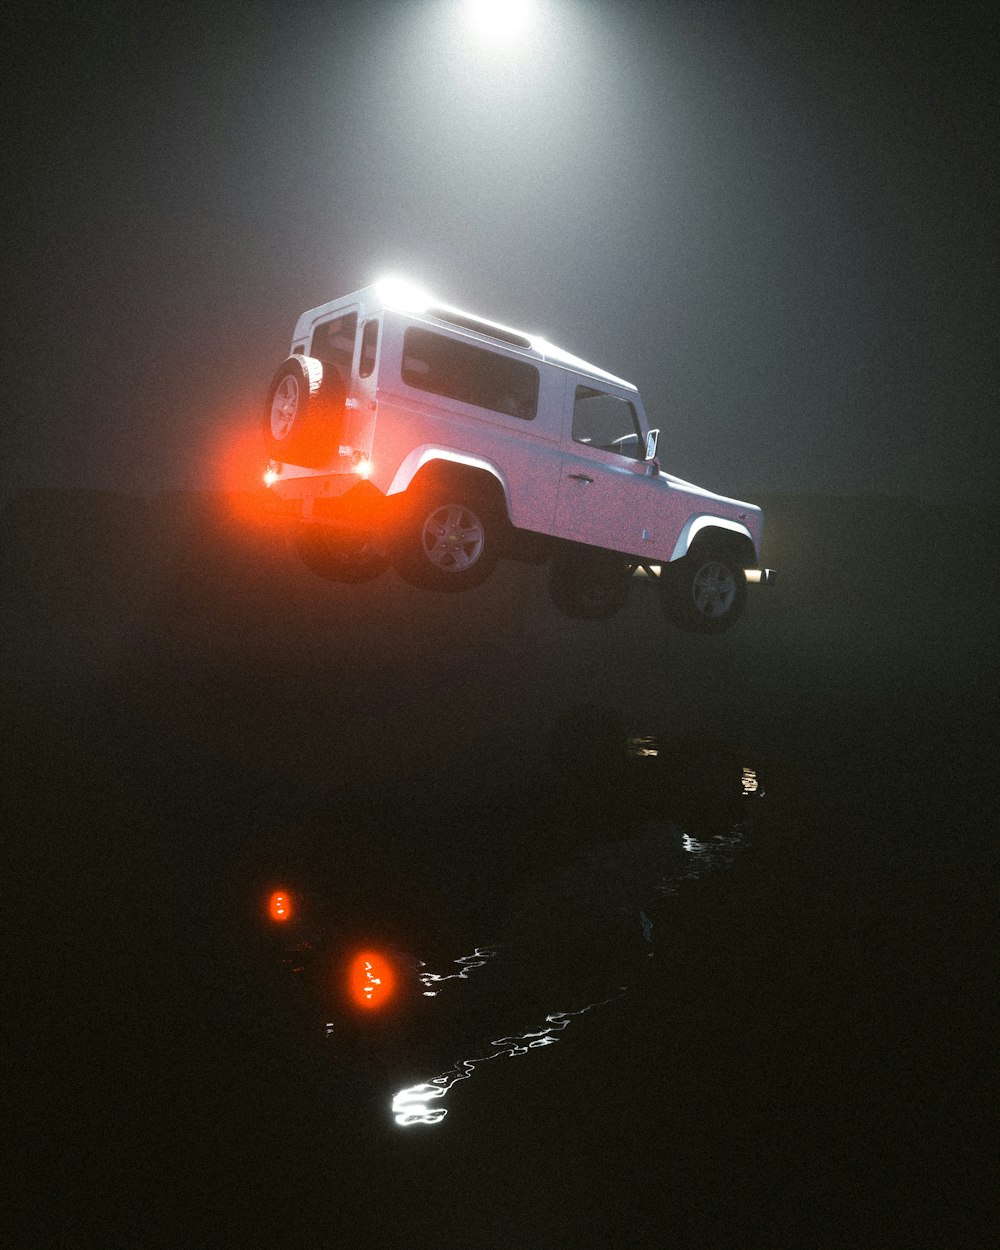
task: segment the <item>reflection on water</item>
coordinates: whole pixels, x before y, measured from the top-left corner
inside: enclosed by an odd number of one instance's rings
[[[395,990],[396,976],[392,963],[383,955],[374,951],[362,951],[351,962],[348,973],[348,987],[350,995],[356,1005],[366,1010],[372,1010],[384,1005],[392,997]]]
[[[676,885],[683,881],[698,877],[706,869],[726,868],[731,865],[736,853],[747,841],[751,822],[749,814],[733,821],[725,834],[719,834],[701,841],[686,831],[681,834],[681,845],[686,853],[695,857],[697,861],[696,871],[684,873],[661,888],[661,892],[674,893]],[[743,765],[740,779],[743,797],[763,798],[764,790],[754,769]]]
[[[730,867],[749,839],[765,786],[742,753],[714,740],[690,738],[667,743],[650,736],[618,736],[618,721],[586,708],[571,721],[577,733],[548,751],[550,770],[561,785],[551,808],[541,809],[555,852],[527,873],[504,899],[506,907],[503,944],[478,946],[437,972],[411,956],[404,972],[416,980],[423,1000],[438,1000],[488,964],[504,983],[499,1003],[517,1002],[525,1020],[542,1020],[534,1027],[486,1042],[478,1025],[467,1054],[436,1075],[398,1090],[390,1101],[394,1122],[401,1127],[439,1124],[449,1112],[443,1103],[451,1089],[493,1059],[519,1057],[555,1044],[573,1020],[639,989],[653,959],[671,960],[671,942],[660,939],[671,898],[688,882]],[[396,977],[405,967],[367,949],[349,965],[349,982],[356,1004],[368,1010],[392,996]],[[271,896],[272,911],[287,919],[295,902],[283,889]],[[629,760],[628,768],[601,764],[609,759]],[[541,985],[545,999],[527,1005]],[[336,1026],[331,1020],[325,1030],[332,1038]],[[546,1010],[554,998],[562,1009]],[[539,962],[546,974],[536,978]]]
[[[416,1124],[437,1124],[447,1113],[447,1109],[442,1107],[432,1109],[427,1106],[429,1099],[442,1098],[447,1091],[447,1087],[433,1082],[417,1084],[399,1091],[395,1096],[392,1103],[392,1111],[397,1124],[405,1126]]]
[[[448,1110],[441,1106],[430,1106],[431,1101],[442,1099],[455,1084],[472,1076],[478,1066],[492,1060],[503,1057],[514,1058],[553,1044],[559,1040],[556,1035],[564,1030],[572,1019],[622,997],[626,987],[621,987],[618,992],[601,1001],[589,1004],[574,1011],[552,1012],[545,1017],[545,1026],[519,1035],[497,1039],[490,1044],[492,1048],[489,1052],[478,1057],[457,1061],[451,1069],[427,1082],[422,1082],[399,1091],[393,1098],[392,1111],[396,1123],[404,1127],[420,1124],[438,1124],[445,1116]]]
[[[645,863],[647,875],[642,885],[637,885],[632,902],[635,934],[649,958],[656,953],[655,923],[649,913],[657,914],[657,900],[676,894],[685,882],[695,880],[709,872],[728,868],[748,841],[755,803],[739,811],[724,833],[702,835],[701,839],[675,825],[669,826],[677,849],[666,872],[661,859],[642,860],[645,842],[621,843],[616,853],[624,862],[632,853]],[[548,1013],[542,1027],[492,1041],[489,1050],[476,1057],[457,1061],[447,1072],[397,1091],[391,1102],[395,1123],[402,1127],[439,1124],[448,1113],[441,1102],[455,1084],[470,1077],[483,1064],[502,1057],[513,1058],[555,1043],[572,1019],[622,998],[630,987],[622,985],[605,997],[574,1010]],[[453,961],[460,971],[444,975],[428,972],[419,974],[427,996],[435,996],[441,982],[467,979],[470,972],[503,952],[501,947],[485,947]],[[599,906],[602,899],[611,903],[606,861],[593,860],[593,895],[582,878],[574,880],[587,904]],[[755,770],[747,765],[740,770],[738,796],[758,798],[765,793]],[[659,753],[655,740],[631,738],[628,749],[633,756],[655,757]]]
[[[430,972],[420,972],[418,979],[425,987],[423,997],[435,997],[440,991],[434,987],[451,980],[467,980],[471,972],[485,965],[497,952],[497,946],[476,947],[474,954],[459,957],[452,962],[461,969],[455,973],[441,974]],[[421,967],[426,966],[421,962]]]
[[[631,736],[626,739],[626,753],[628,757],[637,759],[658,757],[659,749],[657,739],[651,736]]]
[[[291,897],[286,891],[276,890],[269,896],[267,908],[269,918],[278,923],[284,923],[291,919],[293,912]]]
[[[748,820],[735,823],[728,833],[701,840],[682,830],[679,842],[687,860],[685,869],[662,879],[657,883],[654,893],[659,896],[674,896],[686,882],[698,879],[709,871],[724,870],[731,866],[739,850],[746,845],[748,838]]]

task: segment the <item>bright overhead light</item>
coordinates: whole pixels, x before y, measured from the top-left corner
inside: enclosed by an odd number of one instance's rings
[[[510,42],[527,31],[531,23],[533,6],[530,0],[468,0],[469,13],[472,23],[481,36],[494,42],[503,43]]]
[[[376,284],[378,296],[381,301],[403,312],[422,312],[431,301],[428,295],[406,280],[393,276],[388,276],[378,280]]]

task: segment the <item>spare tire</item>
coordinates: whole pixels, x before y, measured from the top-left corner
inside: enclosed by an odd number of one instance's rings
[[[327,467],[343,437],[346,394],[345,385],[335,366],[304,355],[291,355],[279,368],[269,389],[263,419],[265,443],[271,457],[281,462],[315,468]]]

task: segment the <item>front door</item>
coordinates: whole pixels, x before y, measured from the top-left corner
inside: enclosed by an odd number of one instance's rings
[[[646,441],[633,403],[627,393],[610,386],[597,386],[571,376],[568,380],[561,473],[557,504],[556,533],[561,537],[612,550],[652,558],[661,554],[656,532],[657,479],[649,475],[644,457]]]

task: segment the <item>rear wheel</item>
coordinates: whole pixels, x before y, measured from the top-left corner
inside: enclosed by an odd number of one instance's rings
[[[395,558],[397,570],[404,579],[414,586],[445,591],[459,591],[478,585],[490,574],[497,560],[501,521],[496,508],[484,497],[459,488],[440,487],[427,491],[421,491],[407,507]]]
[[[678,628],[690,632],[717,634],[729,629],[739,619],[745,605],[747,590],[746,578],[742,560],[733,553],[721,549],[703,548],[663,567],[661,577],[661,607],[666,618]]]
[[[359,529],[337,529],[328,525],[309,524],[301,526],[296,536],[296,547],[303,562],[312,572],[328,581],[352,584],[360,584],[374,580],[387,568],[388,561],[383,547],[374,533]]]
[[[554,556],[550,569],[548,586],[550,597],[557,608],[565,615],[575,619],[604,620],[615,616],[625,606],[630,583],[631,566],[627,558],[602,551],[569,549]]]

